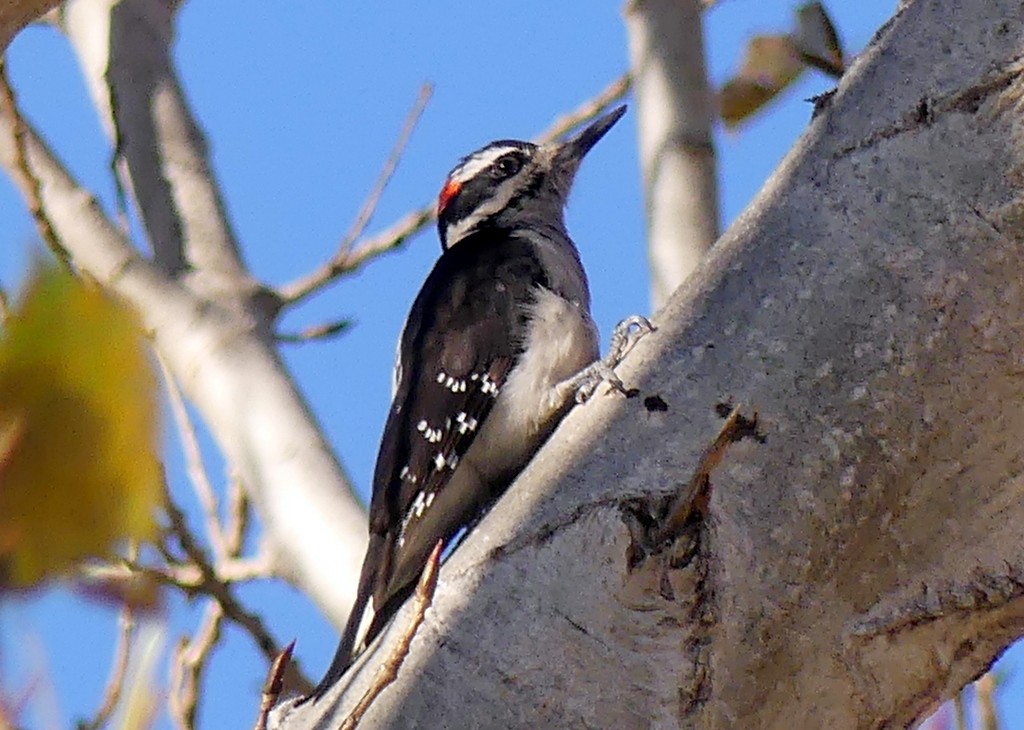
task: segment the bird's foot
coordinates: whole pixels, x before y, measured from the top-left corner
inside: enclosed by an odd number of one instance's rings
[[[656,329],[646,317],[635,315],[623,320],[616,326],[611,338],[608,354],[602,359],[595,362],[570,379],[568,385],[575,394],[576,403],[584,403],[593,395],[602,383],[608,383],[611,389],[627,395],[627,391],[622,381],[615,372],[615,368],[621,363],[625,356],[639,340]]]

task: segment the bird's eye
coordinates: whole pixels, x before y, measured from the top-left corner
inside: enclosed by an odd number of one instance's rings
[[[506,178],[511,176],[518,172],[522,166],[522,160],[519,155],[513,154],[508,154],[498,159],[494,164],[493,168],[495,177],[500,178]]]

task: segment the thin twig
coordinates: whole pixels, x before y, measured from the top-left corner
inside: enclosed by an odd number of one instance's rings
[[[186,567],[199,572],[195,584],[184,584],[176,581],[173,576],[161,570],[135,565],[130,567],[149,573],[158,580],[209,596],[219,604],[225,618],[236,624],[247,632],[268,661],[272,661],[279,651],[276,642],[261,617],[246,610],[234,595],[229,586],[219,577],[204,550],[188,529],[184,514],[171,499],[166,483],[164,483],[164,506],[173,532],[191,565],[177,567]],[[304,691],[311,691],[313,685],[299,673],[296,687]],[[165,556],[173,559],[166,550],[162,550]]]
[[[631,84],[631,75],[627,72],[616,79],[595,96],[581,104],[573,110],[559,117],[543,132],[535,140],[536,144],[544,144],[557,140],[579,125],[597,117],[612,104],[620,100],[629,91]]]
[[[165,497],[165,506],[172,528],[184,552],[200,573],[200,582],[191,588],[212,598],[220,604],[225,617],[246,630],[267,659],[272,661],[279,651],[277,645],[262,619],[257,615],[246,610],[235,597],[230,588],[219,577],[202,548],[188,530],[183,513],[170,499],[168,493]],[[155,577],[163,579],[158,571]]]
[[[251,508],[249,498],[240,478],[236,474],[229,479],[228,514],[224,531],[228,555],[237,559],[241,554],[251,518]],[[258,560],[266,560],[263,556]],[[270,576],[268,571],[266,577]]]
[[[119,701],[123,690],[135,625],[133,613],[130,607],[123,606],[119,616],[119,630],[113,663],[102,701],[92,720],[78,723],[78,730],[97,730],[105,725],[109,720]]]
[[[276,704],[285,686],[285,674],[293,653],[295,644],[293,640],[282,650],[271,664],[261,694],[261,704],[255,730],[266,730],[269,714],[272,709]]]
[[[407,214],[383,232],[365,240],[351,251],[344,262],[331,279],[322,283],[325,285],[334,279],[344,275],[353,273],[382,254],[389,252],[399,247],[413,236],[421,231],[436,218],[435,204],[431,203]],[[292,284],[280,292],[283,299],[288,302],[288,292]]]
[[[308,296],[339,277],[352,273],[382,254],[394,250],[420,232],[436,218],[435,204],[429,203],[409,213],[380,233],[352,246],[342,259],[334,258],[315,272],[280,288],[277,293],[285,306]],[[574,127],[597,116],[613,103],[619,100],[628,92],[631,82],[630,74],[623,74],[597,95],[556,120],[551,126],[534,140],[540,144],[548,143],[560,137]]]
[[[228,555],[221,527],[217,500],[206,470],[195,429],[189,416],[180,390],[174,377],[163,358],[158,355],[158,360],[163,374],[171,410],[181,438],[182,446],[186,459],[186,470],[204,515],[208,537],[218,560]]]
[[[26,139],[28,132],[28,127],[18,108],[15,93],[8,80],[6,72],[6,62],[0,57],[0,116],[8,116],[12,122],[15,155],[14,164],[14,171],[25,196],[27,205],[41,239],[64,266],[71,270],[71,264],[69,254],[61,242],[43,204],[40,181],[33,172],[29,163]]]
[[[220,603],[210,601],[206,605],[202,622],[192,639],[182,639],[175,650],[172,665],[171,692],[168,702],[172,721],[182,730],[192,730],[195,726],[195,720],[198,707],[200,680],[207,664],[208,656],[219,640],[224,616]]]
[[[83,566],[82,571],[87,579],[98,582],[125,580],[134,577],[146,577],[162,585],[179,589],[189,595],[205,595],[209,597],[216,597],[207,587],[208,579],[201,567],[190,562],[176,562],[174,558],[161,551],[168,563],[160,566],[128,560],[115,564],[100,564]],[[229,559],[215,569],[216,583],[238,583],[267,578],[271,575],[272,561],[268,555],[259,555],[254,557]]]
[[[423,83],[413,106],[407,115],[399,135],[375,183],[350,229],[343,238],[338,250],[339,257],[344,258],[352,246],[365,231],[398,164],[411,136],[433,93],[433,83]]]
[[[337,251],[327,263],[309,276],[282,288],[280,294],[285,304],[292,304],[306,297],[337,277],[345,268],[350,257],[353,245],[363,233],[371,220],[383,193],[391,179],[412,134],[433,92],[433,84],[425,83],[421,87],[413,105],[406,117],[399,135],[375,182],[348,232],[344,236]]]
[[[217,574],[225,583],[236,583],[268,578],[272,575],[272,560],[268,554],[264,553],[250,558],[238,558],[225,561],[217,566]]]
[[[996,680],[994,674],[990,671],[982,675],[974,684],[978,718],[978,727],[982,730],[998,730],[999,725],[995,709],[994,693],[996,688]]]
[[[9,318],[11,314],[11,305],[9,296],[4,288],[0,286],[0,324],[5,323]]]
[[[425,616],[426,611],[431,605],[436,587],[438,570],[443,543],[439,540],[429,557],[416,588],[414,598],[413,615],[408,625],[388,657],[378,670],[370,686],[341,725],[339,730],[353,730],[382,691],[396,679],[402,664],[409,651],[413,639]]]
[[[710,473],[720,462],[730,444],[746,436],[757,436],[757,413],[748,419],[740,414],[740,406],[733,407],[715,439],[703,452],[693,475],[686,488],[677,496],[668,510],[667,515],[655,534],[654,544],[661,544],[677,536],[693,513],[707,507],[701,504],[700,496],[706,493],[710,483]]]
[[[964,691],[962,690],[953,698],[954,718],[954,726],[955,730],[967,730],[966,711],[965,704]]]
[[[325,323],[304,328],[296,333],[276,333],[275,340],[284,343],[295,344],[326,339],[339,335],[348,330],[354,324],[352,319],[343,319],[338,321]]]

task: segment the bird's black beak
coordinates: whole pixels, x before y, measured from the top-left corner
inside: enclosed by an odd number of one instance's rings
[[[627,107],[624,105],[598,119],[574,136],[558,145],[555,154],[555,167],[570,183],[585,156],[625,113]]]

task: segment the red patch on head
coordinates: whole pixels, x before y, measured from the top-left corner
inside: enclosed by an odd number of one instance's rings
[[[448,204],[458,193],[463,185],[459,182],[454,180],[448,180],[445,184],[440,193],[438,198],[437,209],[437,214],[441,215]]]

